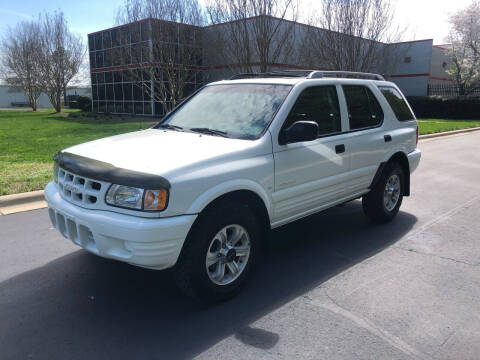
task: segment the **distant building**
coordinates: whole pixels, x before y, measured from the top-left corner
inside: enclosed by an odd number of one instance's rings
[[[30,106],[29,103],[28,98],[25,93],[9,85],[0,85],[0,108],[28,107]],[[81,88],[70,88],[66,90],[67,95],[84,95],[91,96],[91,87],[83,87]],[[42,93],[39,98],[37,104],[38,108],[51,108],[53,107],[47,95]]]
[[[195,74],[185,88],[186,97],[207,82],[228,78],[232,73],[225,60],[217,56],[212,40],[215,31],[222,31],[223,24],[201,27],[149,18],[128,24],[88,34],[93,107],[93,112],[130,113],[154,116],[164,116],[164,111],[160,102],[156,101],[152,91],[145,91],[140,82],[151,83],[151,75],[142,68],[141,63],[153,63],[157,60],[152,50],[152,44],[157,41],[170,42],[179,48],[186,46],[198,48],[199,55],[189,65]],[[387,78],[399,86],[406,95],[424,96],[428,95],[429,84],[450,83],[451,81],[445,70],[448,64],[444,49],[433,45],[433,39],[387,44],[381,44],[389,55],[389,59],[385,58],[385,62],[392,61],[390,56],[401,56],[401,59],[395,59],[397,69]],[[186,31],[190,33],[188,44],[180,44],[178,39],[152,39],[152,30],[157,26],[167,26],[173,27],[182,32]],[[274,70],[308,68],[292,60],[285,63],[270,64]],[[301,36],[306,34],[307,25],[295,22],[295,31]],[[138,68],[142,75],[133,80],[131,76],[131,68]],[[254,63],[250,65],[255,69],[259,67]],[[155,88],[152,83],[151,89]],[[253,21],[255,17],[248,20]],[[121,57],[116,55],[122,53]]]

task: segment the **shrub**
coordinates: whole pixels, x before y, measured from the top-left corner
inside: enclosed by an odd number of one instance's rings
[[[90,97],[86,96],[79,96],[76,101],[76,108],[83,110],[81,111],[86,111],[90,112],[92,109],[92,101]]]
[[[453,98],[427,97],[411,96],[407,98],[415,114],[419,118],[437,118],[462,119],[480,120],[480,98]]]

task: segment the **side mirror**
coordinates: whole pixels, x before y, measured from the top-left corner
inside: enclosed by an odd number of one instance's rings
[[[293,143],[307,141],[311,141],[316,139],[318,135],[319,128],[317,123],[313,121],[298,121],[293,123],[290,127],[282,131],[279,141],[282,146],[289,143]]]

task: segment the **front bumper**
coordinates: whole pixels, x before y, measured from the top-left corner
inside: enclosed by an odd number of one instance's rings
[[[133,265],[157,269],[169,268],[175,265],[188,232],[196,218],[196,215],[187,215],[164,218],[144,218],[107,211],[86,209],[73,204],[63,199],[60,194],[55,183],[51,182],[45,187],[45,198],[48,204],[48,212],[53,225],[62,235],[83,248],[97,255],[129,263]]]
[[[421,152],[418,148],[413,151],[409,153],[408,154],[408,158],[410,173],[413,173],[414,171],[418,166],[420,161],[421,156]]]

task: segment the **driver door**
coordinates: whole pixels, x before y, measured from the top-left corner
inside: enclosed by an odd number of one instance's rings
[[[302,91],[293,106],[283,126],[281,132],[296,121],[302,120],[315,121],[319,127],[319,132],[316,140],[275,146],[274,150],[275,172],[275,189],[272,195],[273,205],[273,225],[278,226],[318,211],[344,196],[345,190],[345,182],[349,167],[348,150],[345,146],[346,134],[342,134],[342,121],[338,93],[339,89],[334,85],[311,86]]]

